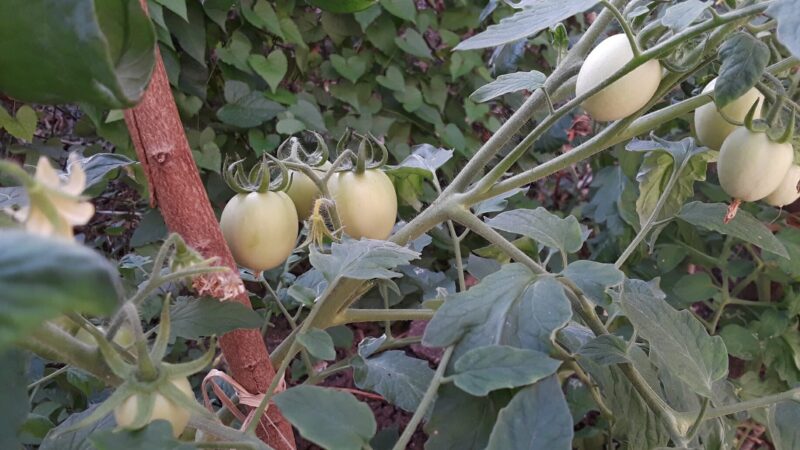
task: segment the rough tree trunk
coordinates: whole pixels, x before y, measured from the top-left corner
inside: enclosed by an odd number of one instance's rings
[[[236,265],[225,242],[196,167],[170,87],[162,59],[156,47],[156,66],[149,86],[141,102],[135,107],[125,111],[125,119],[139,158],[149,182],[151,204],[158,206],[169,229],[180,234],[189,245],[199,251],[206,257],[218,257],[221,263],[231,268],[236,277],[221,281],[239,292],[233,300],[252,307],[238,276]],[[264,393],[276,374],[259,330],[236,330],[222,336],[220,340],[222,350],[232,376],[251,393]],[[295,445],[291,426],[273,404],[263,419],[264,427],[259,427],[259,437],[276,450],[293,450]],[[146,10],[146,0],[141,0],[142,6]]]

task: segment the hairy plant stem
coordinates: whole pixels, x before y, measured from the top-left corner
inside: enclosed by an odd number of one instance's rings
[[[102,381],[110,386],[118,386],[122,381],[111,370],[97,347],[88,345],[80,341],[56,325],[49,322],[45,322],[26,338],[18,342],[19,346],[47,359],[64,363],[79,368]]]
[[[357,309],[351,308],[344,311],[331,321],[332,326],[352,323],[367,322],[390,321],[421,320],[428,320],[433,317],[435,310],[427,309]]]
[[[436,396],[438,389],[441,384],[446,369],[455,347],[451,346],[446,348],[431,382],[413,416],[409,421],[400,437],[391,450],[405,450],[413,435]]]
[[[608,0],[602,0],[601,4],[607,8],[614,16],[628,39],[634,58],[638,57],[642,54],[638,44],[637,39],[631,27],[620,10]]]
[[[709,420],[753,409],[764,407],[786,400],[791,400],[800,401],[800,388],[796,388],[777,394],[767,396],[710,409],[706,412],[705,420]]]

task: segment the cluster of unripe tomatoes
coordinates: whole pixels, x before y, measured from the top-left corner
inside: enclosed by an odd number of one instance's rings
[[[780,207],[790,204],[799,198],[800,166],[793,164],[794,152],[790,141],[794,122],[790,122],[786,132],[780,139],[769,136],[764,125],[753,127],[753,119],[761,118],[761,105],[765,97],[755,88],[751,88],[747,93],[720,109],[712,102],[697,109],[694,116],[694,126],[698,143],[719,152],[717,167],[721,188],[733,198],[734,211],[739,202],[763,200],[770,205]],[[597,121],[612,121],[628,117],[649,103],[661,83],[662,69],[658,60],[650,60],[583,101],[583,109]],[[576,94],[580,96],[596,87],[632,60],[634,55],[628,39],[623,33],[606,38],[587,57],[577,77]],[[704,86],[703,94],[713,91],[716,79]]]
[[[290,183],[284,189],[244,192],[238,194],[229,201],[222,212],[220,223],[225,238],[236,261],[240,266],[259,272],[277,267],[285,261],[295,248],[299,230],[299,222],[308,220],[315,211],[315,204],[321,196],[319,188],[310,177],[299,171],[289,170],[287,174]],[[355,240],[363,238],[385,240],[391,233],[397,216],[397,197],[392,181],[380,167],[359,169],[355,168],[335,171],[328,179],[327,188],[335,204],[335,210],[343,232]],[[321,180],[332,166],[328,161],[313,170]]]

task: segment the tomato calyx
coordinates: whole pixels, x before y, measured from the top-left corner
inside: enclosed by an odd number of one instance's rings
[[[118,423],[123,428],[136,429],[144,427],[153,420],[155,405],[167,403],[179,409],[187,420],[179,425],[178,435],[186,425],[190,413],[197,414],[213,420],[214,416],[188,395],[187,387],[191,388],[186,377],[201,371],[210,364],[214,356],[216,347],[213,339],[209,346],[209,351],[195,361],[173,364],[162,361],[167,352],[170,337],[169,296],[167,296],[161,312],[159,332],[148,353],[145,345],[141,340],[137,344],[137,360],[132,364],[127,362],[131,355],[121,353],[101,333],[93,334],[104,360],[112,372],[123,381],[112,394],[90,414],[72,426],[58,432],[59,435],[93,424],[113,411],[117,414],[132,397],[135,401],[135,414],[127,414],[125,423]],[[138,339],[143,339],[140,324],[133,324]],[[175,385],[180,383],[184,388]]]
[[[286,166],[280,161],[271,155],[265,153],[261,160],[248,171],[244,170],[244,165],[245,159],[240,159],[230,163],[226,160],[224,165],[223,178],[227,185],[238,194],[245,194],[253,192],[264,193],[271,191],[284,191],[288,186],[290,182],[290,178]],[[272,171],[277,169],[278,173],[273,177]]]
[[[794,107],[792,108],[788,123],[779,136],[775,137],[777,130],[773,129],[767,121],[763,119],[755,119],[754,117],[760,101],[758,98],[751,107],[745,117],[744,126],[750,131],[755,133],[758,132],[766,133],[770,141],[780,144],[791,142],[794,136],[794,130],[796,122]]]
[[[329,149],[323,137],[318,132],[310,132],[316,144],[314,151],[308,152],[302,141],[294,136],[287,139],[281,143],[276,152],[277,158],[284,162],[304,164],[314,168],[319,168],[327,162],[329,157]]]
[[[357,133],[348,128],[337,144],[337,152],[341,155],[349,151],[352,156],[349,164],[343,165],[343,170],[336,170],[339,172],[351,170],[357,174],[361,174],[370,169],[377,169],[383,167],[388,160],[388,151],[383,143],[370,133],[364,134]],[[358,145],[355,151],[348,148],[353,141],[357,141]],[[376,159],[377,155],[381,156]]]

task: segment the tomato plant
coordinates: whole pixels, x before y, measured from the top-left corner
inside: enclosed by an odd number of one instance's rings
[[[800,417],[800,291],[796,117],[800,108],[800,44],[797,0],[707,1],[582,0],[495,2],[188,0],[117,1],[63,0],[58,9],[41,1],[6,0],[0,4],[0,17],[11,17],[0,36],[0,312],[0,378],[4,383],[0,448],[263,448],[396,449],[795,448]]]

